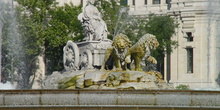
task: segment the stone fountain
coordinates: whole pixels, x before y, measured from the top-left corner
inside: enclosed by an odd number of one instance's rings
[[[163,90],[166,89],[174,89],[163,81],[160,72],[154,71],[146,71],[142,70],[142,63],[146,60],[155,64],[157,63],[156,59],[149,53],[159,45],[154,35],[148,34],[144,35],[136,44],[131,45],[131,42],[127,36],[123,34],[119,34],[114,37],[113,41],[107,39],[107,28],[103,20],[100,18],[96,21],[90,21],[90,16],[88,20],[83,13],[78,16],[84,28],[85,38],[83,42],[76,42],[68,41],[63,50],[64,64],[65,71],[59,72],[53,72],[44,82],[44,89],[53,89],[51,90],[0,90],[0,109],[4,110],[19,109],[31,110],[36,109],[42,110],[49,109],[69,110],[72,109],[94,109],[98,110],[109,109],[156,109],[176,110],[191,109],[220,109],[220,104],[219,91],[191,91],[169,90]],[[99,25],[91,23],[100,23],[99,27],[93,27],[93,25],[97,26]],[[93,5],[89,1],[87,5]],[[98,13],[95,7],[91,6]]]
[[[173,89],[162,80],[162,75],[157,71],[143,71],[141,64],[144,64],[146,60],[154,64],[157,63],[156,59],[150,55],[150,51],[156,49],[159,44],[155,36],[150,34],[143,35],[136,44],[132,45],[131,42],[127,36],[123,34],[119,34],[114,37],[113,41],[107,38],[107,28],[106,24],[102,19],[101,15],[97,8],[93,5],[93,1],[88,1],[86,6],[84,8],[82,13],[78,15],[78,18],[82,24],[85,37],[82,42],[78,42],[68,41],[66,45],[63,49],[63,61],[65,70],[62,72],[55,72],[51,75],[46,78],[44,85],[44,89]]]

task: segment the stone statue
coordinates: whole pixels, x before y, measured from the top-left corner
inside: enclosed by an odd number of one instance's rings
[[[127,36],[123,34],[120,34],[116,36],[113,40],[113,42],[112,47],[108,48],[106,52],[103,64],[101,68],[101,70],[104,70],[107,62],[111,55],[113,57],[116,69],[117,70],[126,70],[128,69],[127,66],[128,63],[131,63],[130,52],[131,43]]]
[[[130,70],[131,69],[131,65],[133,65],[132,61],[133,63],[134,61],[135,71],[143,71],[141,67],[141,63],[146,60],[152,62],[150,63],[156,64],[157,62],[155,58],[151,56],[150,55],[150,50],[152,50],[156,49],[159,45],[159,44],[155,36],[150,34],[147,34],[140,38],[136,44],[131,47],[131,43],[127,36],[122,34],[120,34],[116,36],[113,41],[112,47],[108,48],[106,52],[103,64],[101,68],[101,70],[104,70],[107,62],[111,57],[109,56],[112,56],[116,67],[116,70],[128,70],[128,66]],[[129,66],[130,64],[130,68]]]
[[[82,24],[85,36],[84,40],[89,41],[94,40],[98,41],[99,40],[103,40],[107,39],[107,31],[108,33],[106,23],[102,20],[102,16],[101,14],[95,6],[93,5],[95,0],[88,0],[87,3],[88,4],[84,7],[83,12],[78,15],[78,19]]]
[[[159,44],[155,36],[151,34],[147,34],[143,36],[138,40],[138,42],[136,44],[131,47],[131,60],[133,60],[135,65],[135,70],[138,71],[142,71],[141,65],[141,61],[143,61],[147,60],[154,64],[158,63],[157,62],[155,58],[151,56],[150,55],[150,50],[152,50],[156,49],[159,45]]]

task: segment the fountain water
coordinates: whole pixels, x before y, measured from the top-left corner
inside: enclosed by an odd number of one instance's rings
[[[121,23],[120,24],[121,20],[123,14],[126,14],[127,10],[127,9],[128,8],[124,7],[120,9],[118,16],[118,18],[114,32],[114,36],[115,36],[120,33],[121,27],[126,23],[123,23],[125,22]],[[120,26],[118,29],[119,24]],[[127,18],[128,18],[128,17],[127,16]],[[126,21],[127,21],[127,20],[126,19]],[[121,24],[122,24],[122,25],[121,26]],[[116,31],[117,30],[119,31]]]
[[[8,84],[9,84],[9,82],[17,88],[21,88],[22,82],[19,76],[25,74],[23,67],[26,67],[23,65],[25,65],[24,61],[25,57],[23,48],[21,36],[19,35],[18,28],[18,24],[16,18],[15,11],[13,5],[13,1],[11,0],[4,1],[1,0],[0,3],[1,7],[0,12],[0,28],[1,34],[0,32],[1,46],[1,82]],[[10,88],[13,89],[14,89],[14,87]],[[5,88],[0,88],[0,89],[4,89]]]
[[[132,29],[137,30],[134,32],[138,32],[136,31],[139,30],[140,22],[141,18],[139,17],[134,16],[130,15],[129,10],[129,8],[127,7],[121,7],[118,13],[118,17],[114,31],[114,35],[112,36],[115,36],[121,33],[126,34],[128,34],[127,31],[132,28]],[[143,35],[144,35],[144,34],[137,36],[136,36],[138,33],[135,33],[133,37],[138,37],[138,38]],[[145,33],[144,31],[143,33]]]

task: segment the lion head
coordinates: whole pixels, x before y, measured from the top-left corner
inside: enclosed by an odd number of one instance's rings
[[[122,34],[120,34],[114,37],[116,38],[113,39],[113,43],[112,46],[117,49],[117,50],[121,52],[125,51],[126,48],[130,48],[131,46],[131,42],[126,35]]]

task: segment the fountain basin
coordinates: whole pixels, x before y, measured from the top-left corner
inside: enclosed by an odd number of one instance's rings
[[[90,107],[99,109],[106,108],[132,108],[136,109],[141,108],[192,108],[197,108],[215,109],[220,108],[220,91],[194,91],[166,90],[0,90],[0,108],[23,108],[21,107],[30,108],[49,108],[53,107],[57,108],[61,107],[66,108],[86,108]]]

